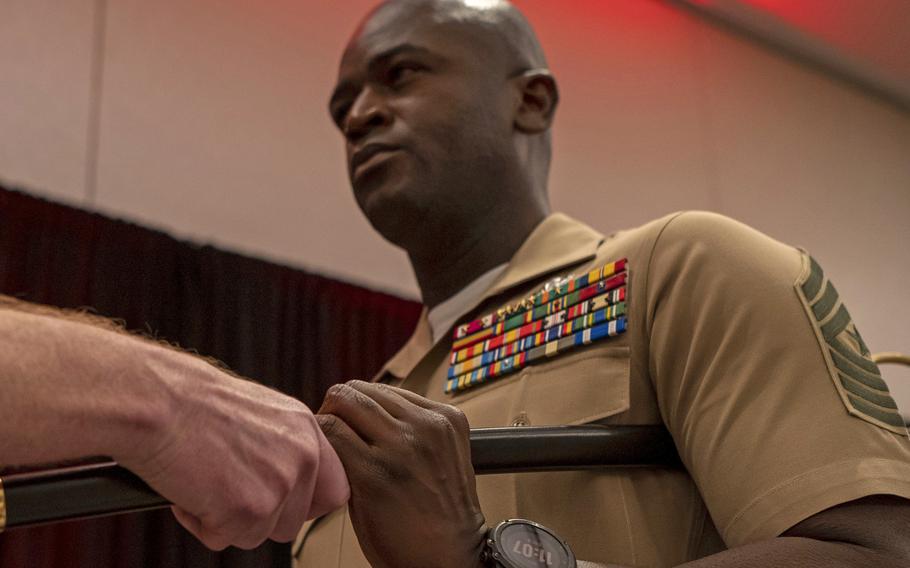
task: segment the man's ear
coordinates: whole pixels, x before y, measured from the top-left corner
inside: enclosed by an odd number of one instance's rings
[[[559,99],[559,93],[555,78],[548,69],[532,69],[515,78],[520,98],[514,121],[516,129],[527,134],[535,134],[544,132],[550,128]]]

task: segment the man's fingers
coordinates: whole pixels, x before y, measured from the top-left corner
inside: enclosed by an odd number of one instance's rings
[[[346,473],[339,457],[334,449],[325,437],[320,436],[320,465],[317,476],[312,504],[307,517],[312,518],[323,515],[336,509],[347,503],[350,497],[350,487]]]
[[[369,397],[377,403],[393,417],[399,420],[406,421],[412,416],[415,405],[422,409],[427,409],[427,407],[412,401],[402,396],[398,391],[401,390],[387,385],[356,380],[346,382],[347,386]],[[419,399],[426,400],[418,396]]]
[[[469,423],[461,410],[451,405],[430,400],[415,393],[396,387],[385,385],[384,389],[396,394],[411,403],[420,407],[443,415],[460,431],[469,431]]]
[[[350,489],[344,469],[338,456],[323,434],[319,433],[319,466],[315,476],[309,476],[301,481],[288,498],[270,538],[279,542],[289,542],[295,538],[305,520],[321,516],[344,505],[350,496]]]
[[[369,444],[341,418],[332,414],[318,414],[314,416],[318,424],[328,441],[334,449],[344,468],[350,475],[350,467],[357,464],[351,461],[369,452]]]
[[[414,407],[440,414],[449,419],[451,423],[460,429],[465,430],[469,429],[468,423],[464,416],[462,411],[451,405],[431,400],[410,391],[387,385],[354,380],[345,384],[349,387],[364,394],[379,404],[393,417],[403,422],[410,422],[415,416]]]
[[[451,405],[439,402],[433,401],[410,391],[401,388],[388,385],[381,385],[386,390],[400,396],[409,402],[425,409],[448,414],[450,410],[457,410]]]
[[[304,479],[300,479],[297,485],[292,491],[283,505],[269,538],[278,542],[289,542],[294,539],[303,523],[308,517],[307,513],[311,508],[311,501],[315,494],[317,480],[315,476],[309,475]]]
[[[224,549],[231,544],[229,540],[222,535],[216,535],[205,529],[201,520],[195,516],[176,506],[172,506],[171,509],[178,522],[189,532],[208,548],[214,551],[219,551]]]
[[[376,400],[347,384],[335,384],[328,390],[319,413],[329,415],[334,415],[341,419],[351,428],[367,443],[379,442],[384,436],[398,435],[399,427],[398,421],[381,405]]]
[[[178,522],[189,532],[198,538],[201,531],[201,522],[198,518],[176,506],[171,506],[171,510]]]
[[[346,392],[354,391],[367,399],[380,406],[391,416],[398,420],[402,424],[416,425],[430,417],[435,418],[441,416],[460,434],[459,447],[459,452],[469,456],[470,452],[468,435],[470,428],[467,418],[461,410],[451,405],[430,400],[417,394],[400,388],[380,384],[368,383],[361,381],[350,381],[344,385]],[[366,424],[362,427],[370,432],[377,432],[386,433],[381,426]],[[400,434],[401,428],[391,431],[396,435]],[[371,439],[376,439],[380,435],[374,433]]]

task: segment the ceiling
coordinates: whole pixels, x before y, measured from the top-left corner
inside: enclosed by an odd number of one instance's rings
[[[873,92],[910,111],[910,4],[910,0],[679,0],[678,3],[775,46]]]

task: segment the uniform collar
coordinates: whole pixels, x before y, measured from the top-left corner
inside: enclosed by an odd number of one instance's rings
[[[598,247],[604,241],[604,236],[586,225],[560,213],[553,213],[543,220],[532,232],[513,256],[504,272],[491,287],[466,312],[470,311],[489,297],[505,292],[510,289],[566,267],[581,263],[594,257]],[[406,377],[433,347],[426,306],[424,307],[412,336],[399,352],[390,359],[375,378],[381,378],[388,373],[400,379]]]
[[[553,213],[538,225],[516,252],[503,275],[484,297],[485,298],[504,292],[511,288],[538,278],[542,275],[579,263],[594,257],[598,246],[604,241],[604,236],[586,225],[561,213]]]

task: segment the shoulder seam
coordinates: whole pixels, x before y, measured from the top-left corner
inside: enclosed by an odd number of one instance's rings
[[[675,220],[688,212],[686,211],[681,211],[669,218],[660,229],[653,243],[648,255],[647,264],[645,268],[645,279],[644,286],[645,300],[644,304],[647,306],[648,295],[650,280],[652,262],[658,244],[666,229]],[[649,338],[651,334],[651,327],[653,320],[653,313],[649,312],[645,314],[645,332]]]

